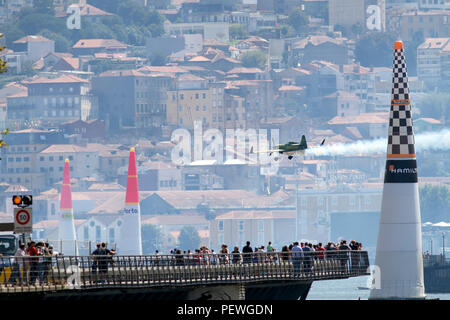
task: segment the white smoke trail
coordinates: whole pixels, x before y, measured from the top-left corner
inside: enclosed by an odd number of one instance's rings
[[[386,153],[387,147],[387,138],[379,138],[381,139],[369,140],[362,140],[351,143],[339,143],[326,146],[308,148],[305,155],[312,156],[335,156],[351,154],[375,154]],[[431,150],[450,150],[450,129],[444,129],[437,132],[427,132],[415,135],[415,140],[416,152]]]

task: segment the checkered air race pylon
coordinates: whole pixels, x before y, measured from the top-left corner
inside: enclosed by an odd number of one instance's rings
[[[390,158],[415,158],[414,138],[413,133],[410,101],[406,66],[402,42],[396,42],[394,46],[393,79],[391,101],[391,105],[388,142],[387,157]]]
[[[387,156],[382,201],[379,229],[373,278],[374,282],[370,294],[370,299],[421,299],[425,298],[424,289],[420,209],[417,178],[417,167],[413,131],[413,126],[405,59],[404,56],[403,43],[399,40],[394,46],[393,83],[388,138]]]

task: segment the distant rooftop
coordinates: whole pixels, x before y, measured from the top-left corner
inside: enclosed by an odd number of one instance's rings
[[[89,83],[89,81],[72,75],[65,75],[55,78],[47,78],[41,77],[33,78],[30,80],[25,80],[21,83],[26,84],[38,84],[49,83],[47,84],[54,83]]]
[[[73,47],[74,49],[85,48],[127,48],[127,44],[125,44],[117,40],[113,39],[80,39]]]
[[[39,35],[29,35],[12,42],[16,44],[22,43],[35,42],[53,42],[53,40],[51,40]]]

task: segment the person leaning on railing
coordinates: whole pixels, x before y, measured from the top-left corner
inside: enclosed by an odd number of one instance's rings
[[[15,285],[17,284],[17,280],[19,280],[19,284],[21,285],[23,284],[22,271],[21,271],[24,267],[24,258],[26,255],[25,248],[25,244],[21,243],[14,256],[12,266],[12,273],[10,278],[9,281],[10,284]]]
[[[220,264],[225,265],[223,264],[228,264],[229,260],[228,261],[229,251],[226,244],[222,244],[221,249],[219,252],[220,255],[219,256]]]
[[[239,249],[236,245],[232,253],[232,263],[235,264],[239,264],[241,260],[241,255],[239,251]]]
[[[340,267],[340,271],[346,273],[348,272],[348,264],[350,247],[347,245],[346,240],[342,240],[340,246],[338,247],[339,253]]]
[[[250,241],[247,241],[246,243],[246,247],[245,245],[242,250],[243,256],[243,263],[248,264],[252,262],[252,256],[253,250],[251,246],[250,245]]]

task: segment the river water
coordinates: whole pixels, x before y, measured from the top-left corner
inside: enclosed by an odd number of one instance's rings
[[[369,276],[338,280],[314,281],[308,295],[307,300],[359,300],[357,299],[367,300],[370,292],[369,290],[361,290],[357,287],[367,287],[368,285]],[[427,294],[427,298],[432,299],[450,300],[450,293],[448,294]]]

